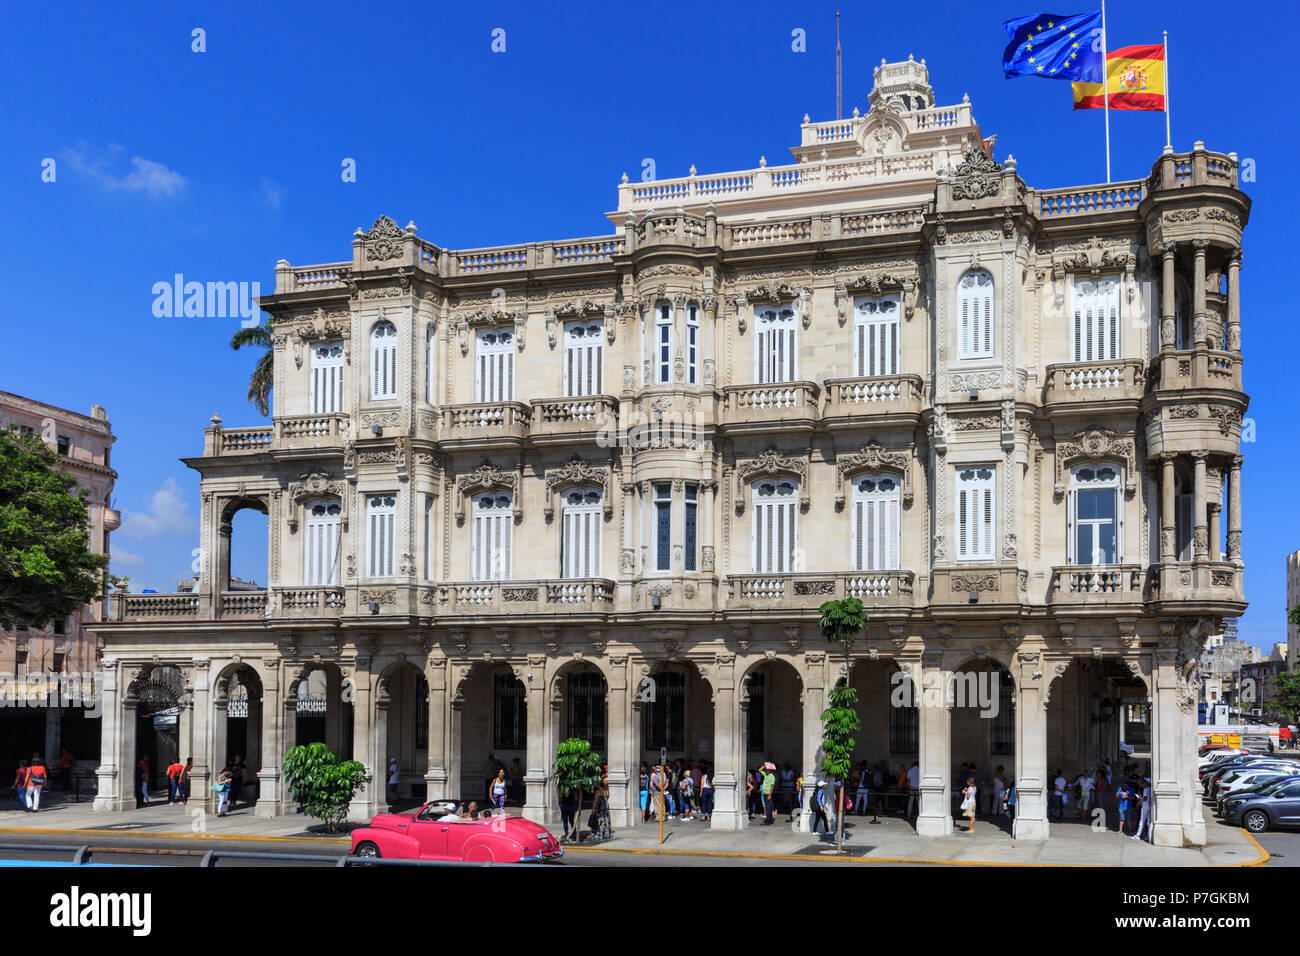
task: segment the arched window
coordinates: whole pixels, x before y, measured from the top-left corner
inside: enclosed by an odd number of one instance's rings
[[[340,581],[341,527],[341,503],[334,498],[308,502],[305,506],[306,518],[304,525],[304,584],[311,586],[339,585]]]
[[[1072,468],[1068,510],[1069,532],[1069,563],[1073,565],[1109,565],[1121,563],[1123,519],[1120,488],[1121,484],[1120,467],[1107,463],[1088,463]]]
[[[752,525],[752,569],[754,573],[783,574],[795,570],[795,554],[797,546],[798,500],[798,483],[791,479],[764,479],[752,483],[753,510]]]
[[[384,321],[377,324],[372,330],[370,339],[371,353],[371,369],[370,396],[372,400],[389,400],[397,398],[397,329],[391,322]]]
[[[471,527],[471,578],[476,581],[507,580],[511,577],[513,516],[511,495],[503,492],[490,492],[474,496]]]
[[[855,374],[860,377],[870,377],[898,374],[899,332],[899,299],[895,296],[881,298],[859,298],[855,300],[854,349],[854,362]]]
[[[514,357],[514,333],[510,330],[483,329],[477,333],[477,401],[481,403],[513,401]]]
[[[1121,345],[1120,284],[1118,278],[1075,279],[1072,289],[1071,327],[1071,362],[1113,361],[1119,357]]]
[[[562,576],[568,578],[599,577],[601,564],[602,496],[600,489],[588,488],[571,490],[564,495],[561,558]]]
[[[755,382],[764,384],[796,381],[798,376],[796,307],[792,304],[777,306],[761,306],[755,308]]]
[[[994,281],[989,272],[982,270],[974,270],[964,274],[958,282],[958,355],[961,359],[992,357],[994,353],[994,332],[993,309]]]
[[[585,396],[603,394],[604,324],[602,319],[568,323],[565,327],[565,355],[564,380],[565,394],[569,396]]]
[[[335,342],[312,346],[311,355],[310,405],[312,414],[324,414],[343,412],[343,371],[344,351],[342,343]]]
[[[859,571],[895,570],[899,568],[900,521],[900,483],[897,477],[890,475],[865,475],[854,480],[852,509],[852,570]]]

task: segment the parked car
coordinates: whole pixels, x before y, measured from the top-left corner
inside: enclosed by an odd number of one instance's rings
[[[1215,815],[1223,816],[1225,803],[1229,797],[1235,797],[1257,793],[1266,795],[1270,794],[1280,787],[1286,786],[1292,782],[1300,781],[1300,774],[1288,774],[1257,778],[1246,785],[1235,788],[1226,793],[1220,792],[1215,803]]]
[[[1260,833],[1272,827],[1300,827],[1300,781],[1295,781],[1276,789],[1266,795],[1262,793],[1246,793],[1226,798],[1224,805],[1224,819],[1227,824],[1243,826],[1250,833]]]
[[[444,804],[427,804],[413,813],[376,814],[368,826],[353,831],[351,853],[356,856],[370,858],[444,860],[473,862],[518,863],[560,860],[563,854],[559,841],[543,826],[522,817],[506,816],[484,816],[477,819],[445,819],[448,810]]]
[[[1216,751],[1220,751],[1228,749],[1226,744],[1208,744],[1198,747],[1198,758],[1204,758],[1212,752]]]
[[[1271,769],[1282,771],[1300,770],[1300,765],[1295,762],[1270,758],[1265,755],[1251,755],[1250,759],[1245,759],[1240,762],[1230,761],[1215,767],[1208,768],[1201,778],[1203,790],[1206,797],[1213,799],[1215,795],[1215,788],[1227,780],[1230,776],[1247,772]]]
[[[1225,775],[1215,782],[1211,789],[1210,795],[1213,800],[1217,800],[1225,795],[1239,790],[1252,789],[1255,783],[1295,775],[1295,771],[1282,767],[1248,768],[1231,775]]]

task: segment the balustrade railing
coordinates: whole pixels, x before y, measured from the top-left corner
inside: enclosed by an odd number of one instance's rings
[[[834,598],[857,597],[865,602],[893,606],[903,606],[912,603],[915,577],[914,572],[903,570],[854,572],[800,572],[780,574],[740,574],[727,576],[727,599],[730,607],[741,605],[759,607],[765,604],[801,607],[816,607],[826,600]]]

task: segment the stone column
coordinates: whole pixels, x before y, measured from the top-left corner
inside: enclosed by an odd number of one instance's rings
[[[1156,667],[1153,677],[1155,688],[1152,703],[1151,740],[1152,744],[1153,838],[1154,844],[1179,847],[1183,846],[1182,803],[1179,779],[1179,747],[1184,744],[1182,729],[1185,715],[1179,710],[1177,648],[1162,646],[1156,652]],[[1172,632],[1174,622],[1161,621],[1162,639]]]
[[[104,812],[120,809],[120,783],[122,776],[123,759],[120,734],[124,708],[119,695],[119,677],[117,661],[113,658],[105,658],[97,677],[98,704],[101,716],[101,754],[100,763],[96,771],[97,789],[93,804],[94,812]]]
[[[365,823],[377,812],[384,795],[384,768],[377,768],[374,755],[375,743],[371,732],[372,720],[372,680],[369,670],[369,659],[358,655],[354,679],[353,722],[353,759],[362,763],[366,770],[364,787],[352,798],[348,819]],[[327,701],[327,708],[332,711],[338,706],[339,697],[331,692]]]
[[[1176,344],[1175,266],[1176,248],[1174,243],[1166,243],[1162,252],[1161,323],[1160,328],[1160,347],[1162,352],[1174,351]]]
[[[1193,338],[1198,347],[1208,347],[1208,315],[1206,301],[1206,254],[1210,241],[1203,239],[1193,240],[1194,258],[1193,289]]]
[[[393,811],[388,799],[388,757],[397,755],[395,751],[390,754],[390,748],[388,731],[393,687],[389,678],[379,677],[375,682],[373,726],[371,730],[372,747],[365,750],[373,752],[372,775],[375,782],[372,798],[379,812]]]
[[[138,700],[129,697],[122,702],[122,720],[119,735],[120,764],[122,785],[117,805],[110,809],[124,810],[134,806],[134,801],[137,797],[136,778],[137,746],[137,716]]]
[[[1016,729],[1016,756],[1015,783],[1017,800],[1013,820],[1013,839],[1046,840],[1050,831],[1047,810],[1048,769],[1046,763],[1047,692],[1049,687],[1044,672],[1046,666],[1040,649],[1019,652],[1013,673],[1017,688],[1015,721]]]
[[[1160,563],[1173,562],[1176,558],[1176,515],[1174,455],[1170,453],[1160,455],[1161,468],[1160,523],[1161,530],[1160,551]]]
[[[1239,354],[1241,349],[1240,336],[1240,299],[1239,274],[1242,261],[1242,250],[1238,248],[1231,251],[1228,263],[1228,302],[1226,350]]]
[[[728,652],[717,656],[717,681],[714,712],[714,751],[715,759],[712,778],[714,786],[714,811],[710,820],[711,829],[734,830],[744,825],[737,790],[743,763],[738,763],[738,742],[743,737],[736,683],[735,657]]]
[[[822,728],[820,716],[827,706],[826,691],[826,653],[819,651],[806,653],[802,677],[804,688],[803,708],[804,740],[802,765],[803,769],[804,791],[801,795],[801,806],[808,806],[808,796],[815,790],[820,776],[821,734]],[[806,833],[811,822],[808,814],[800,814],[800,829]],[[738,733],[743,748],[743,722]],[[742,826],[747,820],[743,814],[738,816]],[[743,761],[739,768],[743,770]]]
[[[298,691],[295,666],[285,665],[285,681],[280,720],[280,727],[282,752],[287,754],[288,750],[298,745],[297,736],[297,715]],[[281,789],[279,812],[281,816],[296,813],[297,806],[286,787]]]
[[[259,773],[259,787],[256,815],[260,817],[272,817],[278,813],[281,803],[281,782],[280,765],[284,754],[283,729],[284,709],[281,703],[281,686],[280,659],[272,657],[263,660],[262,676],[263,686],[261,706],[262,731],[261,736],[261,769]]]
[[[625,654],[610,657],[610,674],[607,690],[607,732],[609,800],[612,827],[630,827],[634,813],[639,811],[639,780],[636,764],[631,753],[631,740],[632,734],[628,680],[628,659]]]
[[[1226,539],[1227,559],[1241,565],[1241,538],[1242,534],[1241,523],[1241,471],[1243,459],[1240,455],[1231,460],[1228,482],[1228,522]]]
[[[229,759],[228,748],[228,681],[225,689],[219,684],[213,689],[210,714],[212,747],[211,756],[211,767],[218,772],[225,768]],[[232,789],[231,804],[236,802],[235,795]]]
[[[714,513],[717,485],[716,481],[707,478],[700,483],[700,514],[699,541],[701,550],[698,568],[705,573],[716,573],[716,561],[717,547],[714,537]]]
[[[525,788],[524,816],[543,823],[555,816],[548,799],[549,763],[548,743],[545,731],[545,718],[547,710],[545,695],[545,655],[537,654],[528,656],[525,685],[526,691],[526,711],[527,749],[525,759],[526,764],[524,780]]]
[[[916,831],[919,836],[944,836],[953,833],[951,799],[951,746],[950,731],[951,715],[948,698],[948,689],[942,668],[942,651],[930,650],[922,653],[921,680],[913,683],[919,698],[919,765],[921,780]]]
[[[1214,500],[1210,501],[1208,505],[1209,514],[1208,518],[1209,540],[1209,559],[1213,562],[1219,562],[1222,558],[1220,549],[1221,527],[1221,490],[1217,490]]]
[[[440,654],[430,657],[426,671],[429,692],[428,709],[428,754],[426,776],[426,794],[429,801],[453,799],[447,789],[448,778],[447,757],[447,689],[448,672],[447,659]],[[533,710],[531,697],[528,702],[528,716],[531,721]],[[531,723],[529,729],[529,739],[533,738]]]
[[[1194,465],[1193,514],[1194,525],[1193,538],[1195,562],[1202,562],[1208,559],[1207,496],[1207,451],[1197,451],[1192,453]]]
[[[461,729],[464,701],[457,698],[454,693],[449,693],[447,714],[448,768],[447,799],[451,801],[459,801],[463,795],[462,774]]]
[[[215,812],[217,798],[208,788],[215,777],[214,766],[217,759],[212,749],[211,720],[211,687],[210,658],[198,657],[194,659],[194,673],[192,697],[191,755],[195,759],[190,774],[191,800],[196,800],[207,810]]]

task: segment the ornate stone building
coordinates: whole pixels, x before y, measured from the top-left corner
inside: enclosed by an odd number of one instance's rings
[[[403,796],[481,797],[488,753],[524,767],[529,814],[553,816],[548,771],[558,739],[584,735],[607,758],[616,826],[635,822],[637,765],[664,750],[715,765],[716,828],[744,827],[743,772],[764,758],[802,768],[812,791],[826,690],[845,677],[861,690],[860,759],[921,766],[919,832],[950,833],[956,764],[1003,765],[1019,787],[1018,837],[1048,836],[1046,793],[1057,768],[1073,774],[1118,751],[1117,711],[1149,708],[1158,842],[1204,842],[1195,771],[1195,667],[1204,637],[1243,611],[1239,485],[1242,394],[1238,278],[1249,199],[1238,190],[1235,154],[1166,152],[1140,181],[1050,190],[1028,188],[1011,156],[996,163],[967,102],[937,108],[923,60],[879,66],[866,114],[802,126],[791,164],[620,185],[612,235],[479,249],[446,250],[384,216],[355,234],[347,261],[276,269],[274,416],[269,427],[206,429],[203,456],[185,460],[202,475],[203,570],[193,594],[122,596],[116,621],[102,628],[117,706],[107,714],[98,806],[123,805],[140,709],[179,699],[183,746],[197,758],[196,792],[235,748],[260,756],[261,813],[287,811],[277,764],[294,740],[322,739],[366,764],[376,782],[355,803],[358,818],[379,809],[386,758],[400,759]],[[231,515],[246,507],[269,514],[269,589],[228,592]],[[847,666],[815,626],[821,602],[860,596],[872,617]]]

